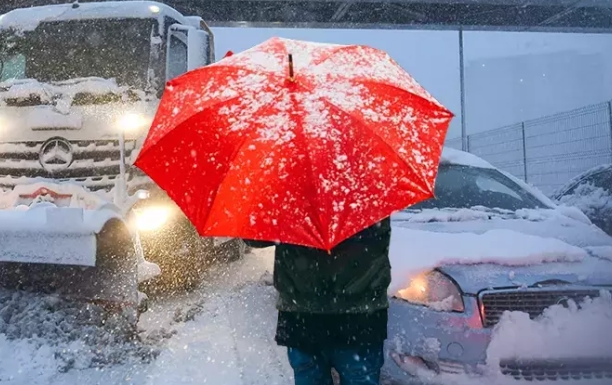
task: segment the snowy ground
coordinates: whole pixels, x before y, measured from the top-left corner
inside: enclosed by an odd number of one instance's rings
[[[60,306],[52,299],[39,300],[20,294],[0,292],[0,383],[10,385],[60,385],[93,384],[175,385],[208,384],[239,385],[293,385],[293,379],[284,348],[278,347],[273,340],[276,319],[275,292],[271,284],[273,249],[264,249],[248,255],[243,260],[213,269],[202,287],[192,293],[179,297],[157,299],[142,317],[140,339],[135,342],[125,342],[117,335],[116,322],[109,319],[107,329],[85,325],[75,330],[66,323],[95,315],[95,309],[90,309],[83,315],[76,313],[73,308]],[[612,316],[611,298],[608,294],[580,308],[556,306],[551,308],[539,320],[530,320],[527,314],[515,312],[506,313],[496,328],[487,354],[493,367],[506,356],[529,356],[546,357],[550,354],[567,351],[561,344],[567,342],[567,338],[559,338],[560,333],[571,336],[571,353],[580,354],[579,350],[604,356],[612,355],[612,336],[605,334]],[[449,385],[511,385],[526,384],[492,374],[481,377],[439,375],[430,378],[431,383]],[[601,352],[593,350],[595,346],[601,347]]]
[[[169,384],[283,385],[292,383],[292,374],[283,348],[277,347],[273,340],[275,324],[274,289],[265,282],[270,280],[266,272],[272,270],[271,250],[264,250],[246,256],[244,260],[213,270],[206,284],[198,290],[179,298],[157,300],[142,317],[139,326],[143,329],[140,342],[120,343],[109,337],[109,333],[92,328],[83,328],[81,335],[76,336],[58,326],[57,313],[50,314],[44,310],[52,304],[41,301],[33,304],[22,298],[0,298],[0,383],[13,385],[132,384],[144,385]],[[47,326],[36,330],[34,320]]]

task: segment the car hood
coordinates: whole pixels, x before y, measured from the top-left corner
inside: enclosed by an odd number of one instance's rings
[[[390,293],[406,286],[406,276],[435,268],[439,269],[454,279],[464,292],[475,294],[484,289],[490,288],[532,286],[547,281],[557,281],[574,284],[593,285],[612,285],[612,238],[574,211],[563,208],[540,210],[519,210],[515,212],[480,208],[471,209],[425,210],[411,212],[404,212],[393,216],[393,230],[391,252],[393,278]]]

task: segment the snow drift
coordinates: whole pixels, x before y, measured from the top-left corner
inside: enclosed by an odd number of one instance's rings
[[[540,359],[550,359],[588,357],[596,358],[603,357],[612,358],[612,297],[609,290],[601,290],[599,297],[593,299],[587,298],[583,303],[577,303],[570,301],[567,308],[559,304],[547,308],[541,316],[532,320],[527,313],[519,312],[505,312],[494,329],[491,341],[487,351],[487,364],[496,366],[502,358]]]

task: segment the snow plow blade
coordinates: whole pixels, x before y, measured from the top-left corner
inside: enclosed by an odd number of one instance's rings
[[[98,304],[103,307],[124,311],[137,319],[138,295],[137,284],[138,260],[132,236],[119,211],[111,203],[92,209],[85,209],[77,207],[59,207],[47,201],[8,209],[0,210],[0,287],[59,295],[64,298]]]

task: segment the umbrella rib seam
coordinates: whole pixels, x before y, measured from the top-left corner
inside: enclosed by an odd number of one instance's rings
[[[228,165],[229,164],[233,163],[238,156],[242,151],[246,144],[251,142],[255,137],[253,131],[247,131],[242,142],[238,147],[235,153],[231,157],[228,161]],[[219,183],[218,187],[215,191],[210,205],[211,209],[214,205],[218,195],[221,186],[227,177],[230,171],[229,166],[227,170],[223,175]],[[272,100],[264,104],[260,107],[264,107],[269,105],[276,101],[273,97]],[[226,101],[240,98],[240,96],[232,98],[226,99]],[[207,217],[205,222],[203,223],[208,224],[209,217]],[[212,105],[208,107],[207,108],[212,107]],[[197,116],[199,114],[193,116]]]
[[[353,80],[364,83],[375,84],[377,85],[391,88],[397,92],[408,94],[410,97],[414,97],[429,105],[434,109],[440,112],[447,114],[450,119],[455,115],[452,112],[443,106],[430,100],[423,96],[397,86],[388,82],[384,81],[374,81],[370,79],[360,77]]]
[[[421,179],[424,177],[422,175],[416,171],[412,164],[406,161],[397,155],[397,152],[391,146],[380,134],[373,130],[358,116],[352,113],[346,111],[340,108],[332,102],[325,98],[321,98],[322,101],[332,106],[340,111],[344,112],[377,137],[379,141],[383,143],[390,153],[396,155],[402,162],[405,165],[417,176]],[[427,191],[423,191],[421,192],[430,193]]]

